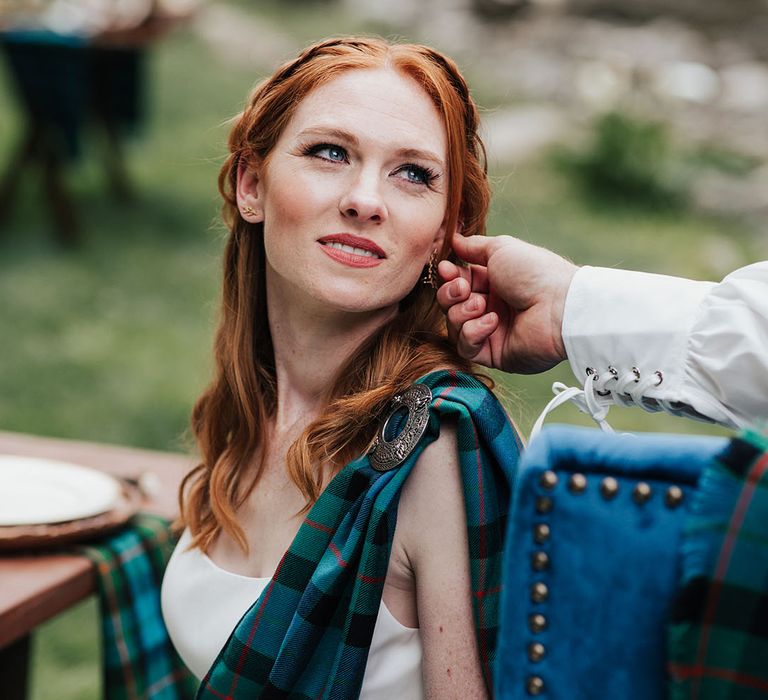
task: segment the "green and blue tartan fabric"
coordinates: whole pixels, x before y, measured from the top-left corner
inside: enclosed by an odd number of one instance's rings
[[[670,700],[748,700],[768,697],[768,433],[748,431],[732,441],[724,452],[701,476],[684,532],[682,549],[683,577],[669,632]]]
[[[197,699],[352,699],[359,695],[388,565],[401,488],[424,448],[438,437],[441,418],[456,418],[459,454],[466,503],[474,610],[478,641],[488,688],[496,646],[502,569],[501,562],[511,486],[514,480],[521,443],[501,405],[487,388],[470,376],[440,370],[418,380],[431,388],[433,398],[426,433],[404,464],[386,473],[373,470],[366,455],[351,462],[334,478],[311,509],[264,592],[242,618],[201,684]]]
[[[132,520],[129,526],[100,542],[80,548],[96,568],[102,632],[103,696],[106,700],[188,700],[195,697],[197,681],[186,668],[170,642],[162,617],[160,603],[160,586],[167,562],[176,544],[167,520],[153,515],[139,515]]]

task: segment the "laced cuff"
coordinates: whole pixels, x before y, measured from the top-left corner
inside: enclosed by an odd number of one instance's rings
[[[713,422],[709,418],[697,412],[689,406],[680,402],[652,398],[645,396],[647,391],[662,384],[664,380],[662,372],[658,370],[644,374],[636,367],[622,371],[610,366],[604,371],[599,372],[593,368],[587,368],[585,381],[583,388],[569,387],[561,382],[555,382],[552,386],[552,390],[555,395],[549,402],[536,421],[531,432],[531,440],[539,433],[548,414],[561,405],[569,401],[573,402],[580,411],[590,416],[604,432],[614,432],[606,419],[608,413],[612,405],[629,406],[637,406],[649,412],[665,411],[673,415],[690,417],[708,422]]]

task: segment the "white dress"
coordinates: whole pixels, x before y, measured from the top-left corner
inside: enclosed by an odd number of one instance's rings
[[[270,578],[253,578],[232,573],[219,567],[198,548],[187,549],[192,536],[185,530],[167,566],[161,589],[162,612],[171,640],[185,664],[201,680],[205,675],[241,617],[258,597],[269,582]],[[422,700],[424,696],[422,673],[422,646],[418,628],[407,628],[397,621],[382,601],[374,631],[360,696],[361,700]]]

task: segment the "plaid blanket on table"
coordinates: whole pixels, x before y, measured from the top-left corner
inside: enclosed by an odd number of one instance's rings
[[[683,553],[683,578],[669,633],[670,700],[726,700],[768,698],[768,434],[748,431],[732,441],[720,458],[702,474],[684,533]]]
[[[386,472],[376,472],[365,455],[348,464],[330,483],[305,518],[296,537],[262,595],[244,615],[201,684],[198,699],[231,700],[263,698],[332,699],[358,698],[388,565],[401,488],[423,449],[439,435],[440,417],[456,417],[460,462],[466,503],[475,622],[486,681],[491,688],[490,671],[495,654],[501,580],[501,559],[510,492],[521,444],[499,402],[482,384],[467,375],[438,371],[418,380],[430,387],[433,396],[427,432],[402,466]]]
[[[132,520],[130,525],[105,540],[80,549],[93,563],[96,570],[102,629],[104,699],[109,700],[187,700],[194,697],[198,684],[179,658],[171,644],[162,618],[160,606],[160,586],[166,565],[175,545],[169,523],[158,516],[139,515]]]

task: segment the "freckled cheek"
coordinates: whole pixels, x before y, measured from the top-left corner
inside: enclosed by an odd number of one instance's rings
[[[402,240],[408,241],[407,248],[401,258],[403,265],[400,273],[397,277],[397,284],[405,283],[408,288],[417,283],[422,274],[424,266],[428,261],[432,251],[435,247],[435,239],[444,218],[441,213],[425,218],[411,220],[418,221],[418,225],[407,226],[401,229],[402,233]]]
[[[445,214],[443,209],[431,207],[428,211],[417,211],[405,212],[401,219],[404,224],[400,226],[405,230],[404,235],[408,241],[411,255],[418,257],[429,256],[434,246],[434,241],[442,225]]]
[[[296,178],[289,184],[281,183],[275,187],[271,187],[265,200],[265,223],[270,224],[277,230],[309,225],[314,231],[314,226],[319,224],[318,216],[332,207],[333,203],[332,193],[327,185],[314,179],[306,179]]]

